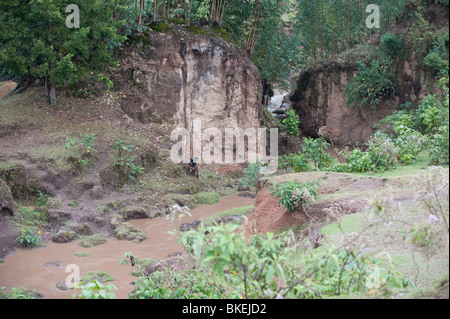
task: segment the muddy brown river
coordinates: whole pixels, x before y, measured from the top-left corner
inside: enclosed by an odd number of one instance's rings
[[[130,273],[134,268],[129,265],[118,265],[125,252],[131,252],[138,258],[165,259],[170,252],[183,251],[183,247],[177,243],[176,237],[168,233],[178,228],[181,223],[188,222],[207,217],[219,212],[239,207],[253,205],[255,200],[234,195],[223,196],[217,204],[209,205],[198,205],[190,211],[192,217],[186,216],[180,221],[169,221],[164,217],[133,220],[129,221],[147,235],[147,239],[138,244],[128,241],[109,238],[106,244],[90,248],[79,247],[80,240],[64,244],[48,242],[46,247],[18,250],[12,255],[5,257],[5,262],[0,265],[0,287],[5,286],[9,292],[11,287],[24,287],[28,289],[35,289],[38,293],[43,294],[44,298],[61,299],[71,298],[74,293],[73,289],[61,290],[56,287],[56,282],[63,281],[72,273],[66,271],[66,266],[72,264],[78,265],[82,276],[89,271],[96,271],[103,270],[110,274],[115,280],[109,283],[113,284],[119,289],[114,291],[117,298],[125,298],[135,288],[130,283],[136,280]],[[88,252],[92,254],[87,257],[79,257],[73,254],[78,252]]]

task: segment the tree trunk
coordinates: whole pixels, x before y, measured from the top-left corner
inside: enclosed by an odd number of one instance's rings
[[[157,0],[154,0],[154,11],[153,18],[153,22],[156,22],[157,6]]]
[[[189,10],[187,22],[187,25],[190,26],[191,18],[191,12],[192,4],[192,0],[190,0],[189,5]]]
[[[346,50],[350,49],[349,48],[350,38],[350,0],[347,0],[348,7],[347,8],[347,35]]]
[[[48,104],[52,105],[56,105],[56,85],[54,82],[50,82],[50,77],[48,74],[45,78],[45,87],[46,91],[47,99]]]

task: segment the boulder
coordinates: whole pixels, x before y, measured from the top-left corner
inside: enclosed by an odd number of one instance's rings
[[[15,211],[18,211],[19,208],[15,202],[10,189],[8,185],[1,178],[0,180],[0,216],[13,216]]]

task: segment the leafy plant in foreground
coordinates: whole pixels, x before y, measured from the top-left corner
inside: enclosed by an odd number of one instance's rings
[[[280,198],[279,205],[283,204],[289,212],[294,211],[296,207],[309,203],[313,202],[318,193],[320,186],[316,181],[311,181],[304,183],[293,181],[279,184],[277,183],[270,188],[271,194],[277,196],[275,197]]]

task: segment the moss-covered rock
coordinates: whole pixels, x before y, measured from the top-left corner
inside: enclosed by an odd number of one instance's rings
[[[116,238],[120,240],[127,240],[132,241],[136,243],[138,243],[146,239],[147,238],[145,234],[140,230],[138,228],[127,222],[123,222],[118,225],[114,230],[116,234]]]
[[[80,281],[84,283],[87,283],[92,282],[95,280],[100,281],[98,282],[104,283],[112,281],[114,281],[114,279],[111,275],[106,272],[101,270],[102,271],[90,271],[88,272],[80,278]]]
[[[80,243],[79,245],[86,248],[91,247],[97,246],[103,244],[107,242],[107,238],[102,234],[95,234],[84,238]]]
[[[52,237],[52,242],[59,243],[67,243],[72,241],[78,238],[78,234],[75,232],[71,230],[60,230],[59,232]]]

